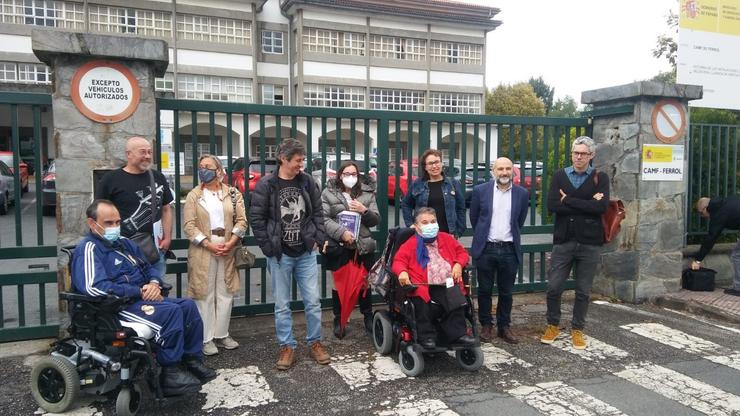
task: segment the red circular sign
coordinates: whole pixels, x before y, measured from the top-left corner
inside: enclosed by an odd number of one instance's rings
[[[85,63],[77,70],[72,78],[71,97],[76,108],[84,115],[94,121],[102,123],[115,123],[126,119],[132,115],[138,106],[140,98],[140,91],[137,80],[129,69],[120,63],[106,60],[96,60]]]

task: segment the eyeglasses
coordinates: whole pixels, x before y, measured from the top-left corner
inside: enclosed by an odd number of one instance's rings
[[[572,152],[572,156],[573,155],[577,157],[584,157],[584,158],[592,155],[592,153],[590,152]]]
[[[341,176],[344,177],[355,177],[359,175],[355,172],[343,172]]]
[[[431,161],[426,163],[426,166],[437,166],[441,164],[441,160],[434,160],[436,161]]]

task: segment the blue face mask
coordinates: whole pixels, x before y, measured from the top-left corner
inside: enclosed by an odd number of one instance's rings
[[[206,168],[199,168],[198,171],[198,175],[200,182],[204,184],[209,183],[215,179],[217,175],[217,173],[215,170],[211,170]]]
[[[429,239],[433,241],[437,236],[439,229],[438,223],[427,223],[429,224],[424,224],[420,226],[422,236],[425,240]]]
[[[120,236],[120,226],[112,227],[105,227],[105,228],[99,225],[98,226],[103,229],[104,233],[103,231],[102,237],[106,240],[110,242],[114,242],[118,240]]]

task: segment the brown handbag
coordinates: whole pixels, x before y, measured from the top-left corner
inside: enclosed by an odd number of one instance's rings
[[[607,210],[601,217],[604,230],[604,238],[605,242],[611,242],[616,236],[620,232],[622,219],[623,221],[626,216],[626,211],[623,202],[619,199],[611,199],[608,203]],[[594,170],[593,178],[595,186],[598,186],[598,171]]]

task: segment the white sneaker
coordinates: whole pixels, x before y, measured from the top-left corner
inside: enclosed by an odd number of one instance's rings
[[[232,350],[237,348],[238,346],[239,348],[239,343],[229,336],[227,336],[227,337],[219,339],[215,339],[216,343],[220,346],[228,350]]]
[[[207,356],[210,356],[218,354],[218,350],[214,342],[212,341],[206,342],[208,343],[203,344],[203,354]]]

